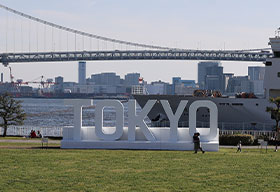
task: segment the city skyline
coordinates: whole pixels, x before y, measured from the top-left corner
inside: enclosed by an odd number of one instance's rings
[[[30,0],[24,2],[17,0],[2,0],[0,3],[21,11],[44,19],[56,23],[93,33],[123,40],[173,47],[195,49],[246,49],[267,47],[268,38],[274,36],[274,32],[277,27],[277,15],[276,6],[279,2],[273,0],[273,7],[262,1],[230,1],[224,2],[219,0],[215,1],[179,1],[175,4],[170,1],[155,1],[151,2],[143,1],[139,2],[121,1],[116,2],[112,1],[97,1],[84,0],[79,2],[73,1],[55,1],[41,2]],[[94,73],[111,72],[115,72],[123,76],[127,73],[139,72],[149,82],[159,80],[170,82],[172,77],[179,76],[185,79],[192,79],[197,80],[197,61],[104,61],[100,62],[88,62],[87,78]],[[14,78],[30,80],[42,75],[51,78],[59,75],[64,76],[66,81],[77,81],[78,77],[78,66],[77,62],[70,62],[68,63],[12,64]],[[253,66],[263,66],[259,63],[233,62],[221,62],[225,72],[240,75],[246,75],[248,65]],[[4,72],[5,76],[5,81],[9,81],[9,69],[1,66],[0,70]],[[4,52],[3,34],[0,46],[1,52]],[[5,17],[2,10],[1,14],[0,22],[4,23]],[[264,15],[264,9],[271,10],[270,15]],[[159,73],[154,73],[159,69],[164,72]],[[2,28],[1,34],[5,33]],[[238,16],[236,13],[238,8]]]

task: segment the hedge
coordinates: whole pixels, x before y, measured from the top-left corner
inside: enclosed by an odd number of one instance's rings
[[[276,143],[279,147],[280,145],[280,141],[272,140],[268,140],[268,145],[276,145]]]
[[[254,137],[252,135],[244,134],[237,134],[233,135],[220,135],[219,138],[219,144],[222,145],[237,145],[241,140],[241,144],[244,145],[252,145],[254,141]]]

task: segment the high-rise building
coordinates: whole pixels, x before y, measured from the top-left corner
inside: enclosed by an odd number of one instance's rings
[[[212,62],[208,61],[206,62],[199,62],[198,65],[198,84],[200,89],[206,89],[206,84],[205,80],[206,80],[207,73],[206,69],[209,67],[217,67],[221,65],[221,63],[219,62]]]
[[[120,76],[116,75],[116,73],[102,73],[100,74],[95,74],[91,75],[91,81],[96,85],[102,85],[115,86],[120,84]]]
[[[173,77],[172,80],[172,95],[175,95],[175,89],[177,85],[181,85],[182,81],[181,83],[181,77]]]
[[[140,73],[129,73],[125,75],[124,84],[126,86],[140,85],[139,84]]]
[[[119,75],[115,75],[117,74],[112,72],[106,72],[108,73],[93,74],[91,75],[91,79],[88,80],[89,84],[95,85],[94,86],[94,92],[100,94],[114,94],[125,93],[125,89],[122,84],[123,81],[121,79]]]
[[[224,75],[224,88],[226,92],[228,88],[229,79],[230,79],[235,75],[232,73],[226,73],[222,74]]]
[[[227,92],[233,94],[243,92],[252,93],[254,89],[254,85],[253,84],[248,78],[248,76],[235,76],[231,78],[230,78],[228,82]]]
[[[190,87],[195,88],[196,87],[195,80],[181,80],[181,83],[186,87]]]
[[[196,87],[195,80],[182,80],[181,77],[173,77],[172,80],[172,94],[175,95],[181,95],[192,94],[195,89],[197,89]]]
[[[102,73],[101,76],[101,83],[102,85],[106,85],[115,86],[120,84],[120,76],[116,75],[116,73]]]
[[[55,81],[54,90],[56,93],[59,93],[63,92],[63,87],[64,89],[63,85],[64,81],[63,77],[59,76],[57,77],[55,77]]]
[[[148,94],[159,95],[170,95],[172,92],[172,85],[168,84],[170,83],[163,82],[159,80],[160,81],[151,82],[151,84],[148,84],[144,87],[146,87],[147,91]]]
[[[223,67],[221,66],[209,66],[211,67],[206,67],[206,69],[205,84],[204,89],[211,90],[216,90],[222,92],[226,91],[225,90],[225,85],[223,71]]]
[[[79,62],[78,71],[78,84],[81,85],[85,85],[86,83],[86,63],[85,61],[81,61]]]
[[[248,72],[249,80],[264,80],[265,71],[265,67],[255,66],[249,66],[248,68]]]
[[[172,84],[181,84],[181,77],[173,77],[172,80]]]
[[[222,82],[220,78],[220,76],[216,75],[207,75],[206,78],[205,83],[206,81],[206,84],[205,89],[210,90],[216,90],[221,91],[221,86]]]
[[[255,66],[250,66],[252,67],[248,67],[248,72],[249,80],[253,83],[254,87],[254,88],[253,92],[257,95],[264,95],[264,87],[263,87],[265,72],[265,67]]]

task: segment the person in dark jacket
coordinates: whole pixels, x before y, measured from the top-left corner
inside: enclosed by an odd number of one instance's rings
[[[240,140],[237,145],[237,149],[236,153],[239,152],[241,153],[242,149],[241,150],[242,145]]]
[[[201,148],[200,143],[200,137],[199,139],[200,133],[194,133],[193,138],[194,146],[194,150],[196,154],[198,150],[201,150],[203,154],[204,153],[206,152]]]

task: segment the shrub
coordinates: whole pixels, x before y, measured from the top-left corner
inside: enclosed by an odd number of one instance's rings
[[[241,144],[244,145],[252,145],[254,141],[254,139],[252,135],[244,134],[238,134],[234,135],[220,135],[219,140],[220,145],[237,145],[240,140],[241,142]]]
[[[259,135],[255,137],[253,145],[260,145],[259,140],[267,141],[269,144],[269,140],[270,140],[268,136],[264,135]]]
[[[274,140],[268,140],[268,145],[276,145],[277,143],[278,147],[280,145],[280,141]]]

